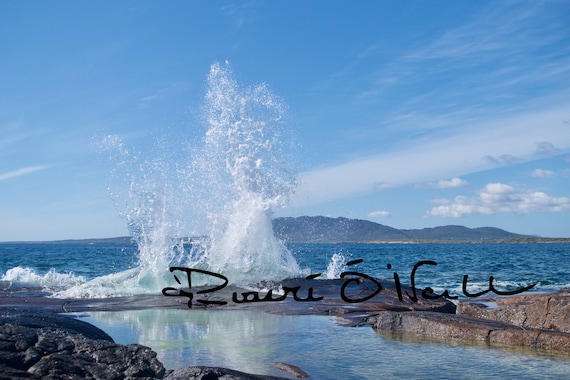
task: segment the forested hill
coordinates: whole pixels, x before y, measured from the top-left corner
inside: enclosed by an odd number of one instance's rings
[[[463,226],[451,225],[420,229],[398,229],[370,221],[357,219],[350,219],[342,217],[335,218],[320,216],[302,216],[300,217],[283,217],[273,219],[273,226],[275,235],[287,242],[356,242],[426,240],[467,240],[471,241],[527,238],[531,238],[531,236],[512,233],[498,228],[491,227],[469,228]]]

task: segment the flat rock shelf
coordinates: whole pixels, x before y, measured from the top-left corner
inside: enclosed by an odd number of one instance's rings
[[[39,289],[21,287],[16,288],[6,283],[0,285],[0,378],[57,378],[66,375],[69,379],[92,378],[121,379],[125,378],[170,379],[275,379],[279,377],[255,375],[218,367],[196,366],[167,371],[150,348],[138,344],[118,345],[103,331],[94,326],[61,313],[96,311],[139,310],[157,308],[192,309],[206,310],[222,308],[256,310],[270,313],[296,315],[335,315],[339,321],[348,326],[368,325],[384,334],[400,334],[438,341],[465,343],[501,347],[519,347],[570,356],[570,293],[567,289],[554,293],[528,293],[510,296],[463,300],[453,303],[443,298],[432,300],[423,298],[420,290],[402,286],[398,288],[393,282],[369,278],[358,278],[349,283],[344,279],[329,280],[293,279],[272,285],[276,292],[268,293],[228,286],[213,292],[198,293],[208,287],[199,287],[183,291],[171,289],[168,295],[145,295],[99,299],[51,299]],[[303,370],[287,363],[276,363],[276,367],[288,372],[290,376],[303,377]]]

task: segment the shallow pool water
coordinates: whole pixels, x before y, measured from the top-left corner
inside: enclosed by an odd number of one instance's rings
[[[220,366],[250,373],[288,377],[292,376],[274,367],[274,361],[297,365],[315,379],[384,379],[415,378],[448,379],[497,378],[557,379],[570,375],[570,356],[556,356],[491,348],[481,345],[459,345],[410,339],[377,333],[370,326],[352,327],[342,326],[331,316],[297,315],[277,315],[253,310],[185,310],[154,309],[147,310],[80,313],[76,316],[103,329],[119,343],[137,343],[151,347],[168,370],[194,365]]]

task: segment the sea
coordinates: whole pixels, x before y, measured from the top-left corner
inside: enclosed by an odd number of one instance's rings
[[[156,308],[145,310],[120,310],[77,313],[73,315],[104,330],[119,343],[138,343],[151,347],[168,369],[174,369],[192,365],[220,366],[251,373],[291,377],[274,367],[273,362],[291,363],[301,368],[313,378],[324,379],[430,378],[437,379],[497,378],[562,379],[570,375],[570,356],[539,351],[491,348],[484,345],[446,343],[376,332],[370,326],[346,327],[332,316],[298,315],[277,315],[258,310],[169,310]],[[419,288],[430,287],[439,292],[446,290],[462,299],[462,279],[468,274],[468,289],[471,294],[488,288],[489,277],[493,275],[495,288],[508,291],[536,284],[529,292],[550,292],[570,287],[570,244],[558,243],[454,243],[316,244],[285,244],[303,273],[320,274],[320,278],[337,278],[352,260],[363,259],[361,263],[349,268],[371,276],[392,280],[395,271],[404,285],[409,285],[412,270],[417,262],[429,260],[435,263],[418,267],[414,284]],[[0,243],[0,281],[2,288],[24,286],[38,289],[38,297],[60,297],[67,295],[87,297],[110,297],[127,294],[150,293],[160,294],[160,290],[143,291],[144,286],[133,286],[127,279],[133,277],[132,272],[140,272],[140,249],[134,244],[59,242],[55,243]],[[166,287],[169,273],[162,284],[156,280],[150,281],[146,287],[158,286]]]

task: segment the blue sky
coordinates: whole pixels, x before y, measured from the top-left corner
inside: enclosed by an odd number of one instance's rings
[[[200,139],[204,130],[196,124],[206,88],[206,80],[211,64],[228,60],[238,81],[245,83],[266,83],[285,103],[299,185],[289,207],[275,212],[280,216],[323,215],[367,219],[398,228],[419,228],[458,223],[469,227],[494,226],[515,232],[557,237],[570,237],[570,7],[566,1],[406,1],[402,2],[350,1],[126,1],[92,2],[66,1],[0,2],[0,241],[105,237],[127,235],[126,223],[119,215],[107,189],[112,166],[97,147],[97,141],[109,134],[117,135],[144,155],[154,155],[158,142]]]

